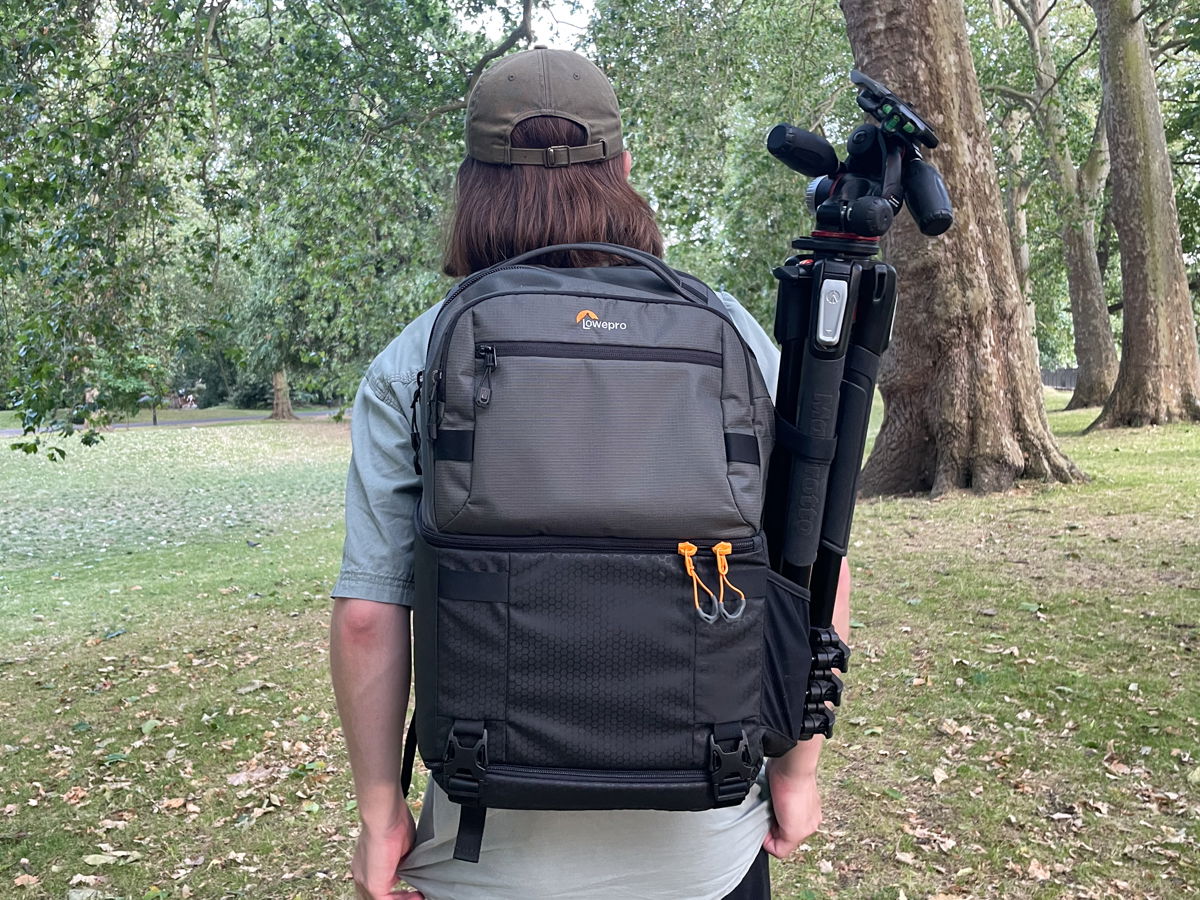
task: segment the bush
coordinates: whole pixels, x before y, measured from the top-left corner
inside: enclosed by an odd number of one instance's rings
[[[269,381],[256,378],[251,375],[246,375],[236,383],[230,391],[228,397],[229,402],[236,408],[249,409],[271,409],[273,402],[272,388]]]

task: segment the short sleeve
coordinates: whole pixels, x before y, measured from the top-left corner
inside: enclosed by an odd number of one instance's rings
[[[753,352],[771,397],[774,402],[777,384],[780,355],[779,349],[754,317],[728,292],[722,291],[717,293],[739,333]]]
[[[346,484],[345,515],[346,532],[341,570],[331,594],[335,597],[354,598],[411,606],[413,601],[414,514],[421,494],[421,479],[416,471],[411,438],[411,408],[436,306],[412,322],[370,366],[358,390],[352,410],[351,425],[352,454]]]

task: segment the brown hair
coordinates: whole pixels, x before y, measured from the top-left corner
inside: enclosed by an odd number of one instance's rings
[[[496,165],[465,158],[457,173],[454,210],[447,233],[443,267],[445,273],[459,278],[524,252],[558,243],[604,241],[626,245],[660,256],[664,245],[650,205],[627,183],[621,154],[611,159],[552,168],[529,165]],[[512,147],[537,148],[586,145],[586,132],[579,124],[560,117],[538,116],[523,120],[511,130]],[[611,264],[622,260],[606,254],[572,252],[538,257],[537,264],[558,267],[578,267]]]

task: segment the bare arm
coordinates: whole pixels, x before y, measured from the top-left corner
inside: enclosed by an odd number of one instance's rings
[[[763,847],[772,855],[782,859],[790,855],[803,840],[817,830],[822,818],[816,775],[819,759],[825,740],[824,736],[815,736],[809,740],[801,741],[785,755],[768,761],[768,776],[771,792],[773,815],[772,826]],[[850,610],[849,606],[850,577],[848,564],[843,560],[833,615],[833,625],[844,641],[849,635]]]
[[[389,894],[396,881],[395,869],[414,844],[415,826],[400,786],[402,746],[409,693],[411,665],[410,609],[405,606],[360,599],[342,598],[334,600],[330,639],[331,674],[343,731],[349,754],[362,829],[352,866],[359,897],[369,900],[379,897],[420,898],[417,892]]]

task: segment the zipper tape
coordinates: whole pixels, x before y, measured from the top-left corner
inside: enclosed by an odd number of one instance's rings
[[[605,345],[568,342],[534,341],[501,341],[476,344],[476,356],[483,359],[491,350],[491,365],[494,369],[498,359],[504,357],[534,357],[682,363],[689,363],[721,368],[723,363],[722,356],[719,352],[687,348],[671,348],[624,345]]]

